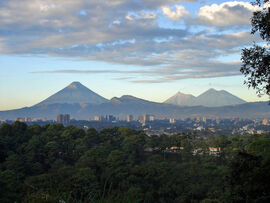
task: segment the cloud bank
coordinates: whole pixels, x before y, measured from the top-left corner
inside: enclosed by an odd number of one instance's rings
[[[195,0],[115,0],[93,1],[77,0],[7,0],[0,3],[0,54],[13,55],[41,55],[72,58],[93,61],[101,61],[114,64],[127,65],[127,71],[111,70],[90,70],[86,72],[78,69],[70,70],[58,70],[46,73],[98,74],[102,73],[117,74],[123,75],[122,79],[137,83],[144,83],[167,82],[190,78],[204,78],[230,76],[240,74],[239,69],[240,65],[239,61],[227,60],[232,55],[238,55],[242,47],[248,45],[259,38],[249,35],[249,20],[253,12],[259,9],[247,2],[237,1],[226,2],[219,4],[211,4],[205,1],[197,11],[188,10],[184,5],[199,3]],[[135,65],[139,67],[137,71],[128,70],[129,65]],[[145,78],[142,80],[136,79],[137,75]]]

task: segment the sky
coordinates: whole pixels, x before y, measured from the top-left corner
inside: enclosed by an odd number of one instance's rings
[[[197,96],[210,88],[227,91],[249,102],[269,100],[268,96],[258,97],[255,91],[243,84],[245,79],[239,70],[241,66],[241,49],[251,46],[255,42],[263,44],[259,36],[250,34],[250,19],[253,12],[260,9],[246,1],[228,1],[218,0],[214,1],[190,0],[59,0],[6,0],[0,2],[0,110],[14,109],[34,105],[60,90],[74,81],[78,81],[87,87],[104,97],[110,99],[115,96],[130,95],[149,100],[159,102],[164,101],[179,91]]]

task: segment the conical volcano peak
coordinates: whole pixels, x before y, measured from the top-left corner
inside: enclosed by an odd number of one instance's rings
[[[59,103],[62,104],[66,103],[71,104],[77,104],[75,103],[82,104],[90,103],[93,104],[98,104],[108,102],[108,100],[97,94],[86,87],[79,82],[73,82],[65,88],[56,93],[38,104],[36,105],[53,104]]]
[[[72,89],[76,89],[83,86],[80,82],[76,81],[72,82],[69,86],[66,87]]]
[[[199,105],[207,106],[211,107],[215,107],[229,105],[231,105],[242,104],[246,102],[240,98],[224,90],[216,90],[212,88],[211,88],[197,97],[196,100],[196,104]]]
[[[164,102],[165,103],[167,103],[177,105],[189,106],[191,102],[194,102],[192,101],[196,98],[193,95],[189,94],[185,94],[179,91],[177,93]]]

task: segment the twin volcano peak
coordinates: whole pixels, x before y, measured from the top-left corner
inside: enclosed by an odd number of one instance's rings
[[[97,94],[83,85],[79,82],[72,82],[72,83],[63,89],[46,99],[38,104],[36,105],[38,106],[42,105],[57,104],[65,104],[65,103],[69,104],[73,104],[77,103],[82,104],[99,104],[103,103],[108,102],[108,100],[101,96]]]
[[[190,94],[184,94],[180,92],[178,92],[173,96],[164,102],[165,103],[166,103],[183,106],[199,106],[216,107],[220,106],[233,105],[245,103],[245,101],[228,92],[224,90],[216,90],[212,88],[207,90],[207,91],[196,97]]]

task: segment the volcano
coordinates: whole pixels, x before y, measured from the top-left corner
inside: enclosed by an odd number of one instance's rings
[[[72,82],[72,83],[63,89],[49,97],[36,105],[37,106],[53,104],[99,104],[108,102],[108,100],[89,89],[83,85],[79,82]]]

